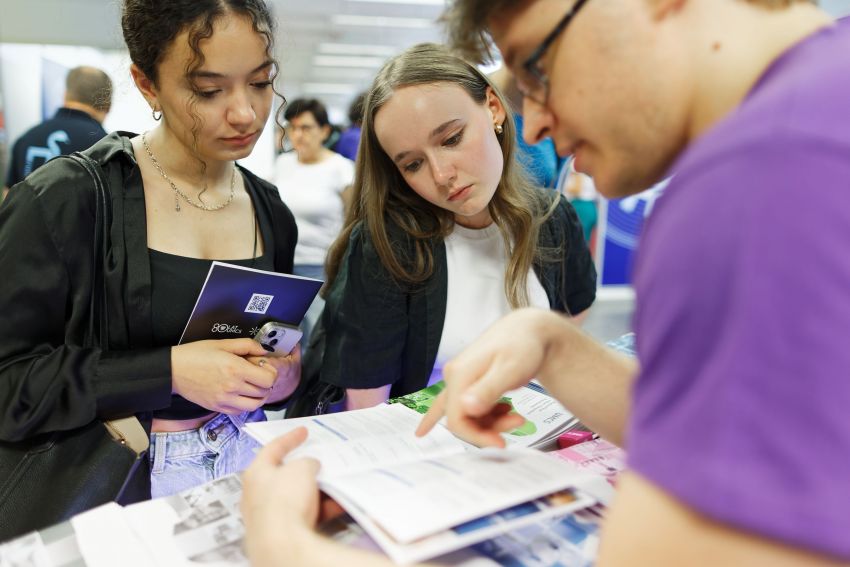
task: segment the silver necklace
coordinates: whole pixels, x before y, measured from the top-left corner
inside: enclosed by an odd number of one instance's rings
[[[227,206],[233,201],[235,194],[235,175],[236,169],[235,164],[231,173],[230,186],[230,193],[227,199],[222,203],[215,205],[206,205],[201,201],[197,201],[179,189],[176,185],[166,173],[153,154],[146,138],[147,131],[142,136],[143,145],[154,166],[166,182],[170,185],[174,192],[175,211],[179,212],[181,208],[178,196],[183,198],[186,202],[195,207],[207,211],[217,211]],[[204,190],[207,190],[205,185]]]

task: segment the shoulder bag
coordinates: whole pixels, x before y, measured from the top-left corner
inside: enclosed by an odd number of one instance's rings
[[[108,421],[97,420],[76,429],[46,433],[18,442],[0,442],[0,542],[62,521],[78,513],[114,500],[122,501],[137,485],[131,481],[139,466],[147,456],[149,438],[137,417],[129,417]],[[108,344],[108,323],[103,265],[109,236],[111,206],[108,188],[100,164],[82,154],[76,153],[62,159],[72,159],[84,168],[93,180],[95,220],[92,271],[92,293],[89,317],[89,326],[83,346],[90,348]],[[145,495],[133,495],[130,499],[136,500]]]

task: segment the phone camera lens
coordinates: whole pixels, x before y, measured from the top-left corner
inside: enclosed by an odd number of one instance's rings
[[[275,330],[273,330],[268,333],[269,338],[270,337],[275,337],[277,335],[277,331]]]
[[[262,344],[262,346],[266,351],[270,352],[274,352],[274,349],[272,345],[268,344]]]
[[[279,343],[278,339],[272,339],[270,342],[270,344],[274,346],[275,345]]]

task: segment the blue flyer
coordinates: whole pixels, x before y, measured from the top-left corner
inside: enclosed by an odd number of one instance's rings
[[[294,326],[298,326],[322,285],[321,280],[249,268],[222,262],[213,262],[180,341],[181,344],[200,340],[253,337],[265,322],[275,321]]]

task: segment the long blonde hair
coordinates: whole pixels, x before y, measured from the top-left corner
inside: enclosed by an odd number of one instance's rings
[[[353,230],[360,222],[364,224],[383,265],[398,283],[421,284],[435,272],[434,242],[441,242],[454,228],[454,214],[428,202],[411,189],[393,162],[380,146],[374,128],[375,115],[399,88],[415,85],[446,83],[462,87],[477,104],[485,105],[488,86],[493,89],[507,112],[502,133],[497,135],[504,159],[503,175],[488,207],[489,212],[502,234],[509,256],[505,274],[505,295],[513,308],[528,305],[527,280],[530,268],[536,260],[546,260],[537,244],[540,227],[558,204],[558,194],[544,192],[534,187],[516,157],[517,136],[512,114],[502,95],[477,68],[437,44],[422,44],[411,48],[387,62],[378,74],[365,98],[360,143],[357,158],[352,200],[342,231],[329,250],[326,265],[327,281],[325,294],[337,276]],[[411,256],[404,247],[394,247],[387,233],[391,224],[405,233],[414,248]]]

